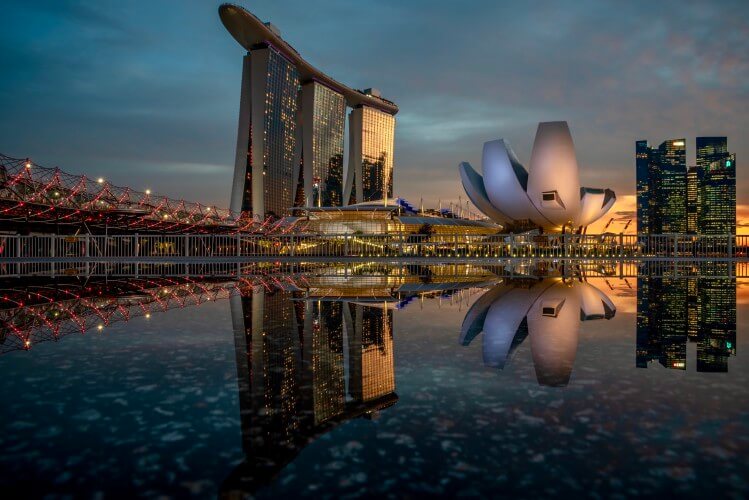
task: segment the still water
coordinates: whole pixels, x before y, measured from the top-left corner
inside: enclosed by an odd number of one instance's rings
[[[261,497],[420,496],[657,495],[749,495],[749,365],[743,347],[749,345],[749,282],[720,267],[683,273],[641,266],[629,274],[571,266],[538,266],[514,270],[460,266],[327,266],[292,272],[263,269],[240,279],[187,277],[21,278],[3,280],[0,382],[2,433],[0,437],[0,486],[6,496],[257,496]]]

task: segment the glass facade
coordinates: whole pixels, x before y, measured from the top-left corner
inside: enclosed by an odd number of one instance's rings
[[[719,235],[736,234],[736,171],[735,156],[727,151],[727,137],[698,137],[696,141],[697,149],[697,164],[701,174],[699,185],[699,205],[697,225],[699,233]]]
[[[651,155],[651,149],[646,141],[636,141],[636,181],[637,203],[637,233],[645,233],[649,232],[650,216],[649,218],[650,204],[650,179],[649,174]]]
[[[698,218],[700,206],[700,187],[702,179],[702,169],[696,166],[688,167],[687,176],[687,232],[690,234],[698,234]]]
[[[678,233],[720,235],[736,234],[736,157],[727,150],[727,137],[696,137],[696,166],[686,168],[686,148],[684,139],[667,140],[657,148],[650,148],[646,141],[636,141],[637,204],[638,233]]]
[[[723,159],[728,156],[727,147],[727,137],[696,137],[696,165],[704,169],[710,166],[714,162]]]
[[[311,151],[305,150],[303,154],[306,161],[312,161],[311,170],[313,190],[311,202],[313,206],[343,206],[343,164],[346,103],[343,95],[316,82],[306,85],[305,92],[312,92],[312,110],[310,123],[305,123],[305,126],[311,126]]]
[[[299,79],[296,67],[272,48],[268,48],[267,78],[264,107],[263,152],[263,180],[265,215],[280,217],[289,214],[289,209],[293,206],[296,184],[293,174],[294,153],[296,145],[296,120]]]
[[[687,188],[686,143],[685,139],[674,139],[663,142],[657,149],[648,147],[646,141],[638,141],[636,145],[638,232],[658,234],[671,233],[687,233]]]
[[[364,106],[362,109],[361,152],[361,179],[363,198],[358,202],[379,200],[393,196],[393,164],[395,117],[391,115],[373,108]]]
[[[296,55],[265,41],[250,47],[244,59],[235,168],[230,205],[232,210],[251,214],[256,220],[273,219],[300,214],[301,207],[338,207],[357,202],[377,200],[393,196],[393,155],[396,106],[371,89],[356,92],[298,63]],[[348,166],[353,175],[344,174],[345,134],[348,107],[354,107],[348,116],[352,124],[356,117],[356,127],[350,126]]]
[[[671,233],[686,233],[687,229],[686,204],[687,179],[686,158],[686,139],[677,139],[663,142],[659,147],[656,156],[657,160],[656,165],[657,172],[654,193],[654,198],[656,203],[655,212],[655,220],[651,220],[652,232],[660,234]]]
[[[636,366],[645,368],[654,360],[667,368],[685,370],[687,366],[687,341],[696,343],[696,371],[701,372],[728,372],[728,359],[736,354],[736,279],[724,277],[735,272],[728,267],[733,263],[711,263],[702,267],[700,276],[688,278],[677,274],[689,272],[685,269],[677,270],[673,276],[651,277],[645,268],[637,281],[637,345]]]

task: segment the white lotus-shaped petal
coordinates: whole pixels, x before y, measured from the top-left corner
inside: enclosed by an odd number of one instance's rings
[[[566,122],[548,122],[539,124],[533,148],[529,172],[525,169],[504,139],[486,142],[483,149],[482,164],[483,177],[467,163],[460,163],[459,170],[464,188],[470,199],[485,215],[502,224],[523,226],[536,225],[546,230],[555,231],[566,227],[572,229],[585,227],[601,217],[612,207],[616,199],[614,192],[608,189],[581,188],[578,167],[572,138]]]
[[[482,176],[475,171],[468,162],[462,162],[459,169],[462,183],[471,202],[490,218],[501,223],[508,223],[508,217],[494,207],[488,197]]]

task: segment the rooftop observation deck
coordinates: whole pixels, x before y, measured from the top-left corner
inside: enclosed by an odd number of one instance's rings
[[[350,107],[365,105],[382,111],[394,115],[398,112],[398,106],[393,102],[376,95],[351,88],[334,79],[313,66],[308,62],[270,26],[240,6],[226,3],[219,6],[219,16],[226,29],[238,43],[248,51],[260,44],[267,44],[272,46],[296,66],[302,81],[316,81],[342,94]]]

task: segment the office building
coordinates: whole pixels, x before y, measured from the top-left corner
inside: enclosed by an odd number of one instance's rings
[[[672,139],[664,142],[657,148],[649,147],[647,141],[636,141],[636,163],[638,206],[638,233],[647,233],[658,234],[677,233],[682,234],[687,232],[687,186],[686,139]]]
[[[650,196],[651,198],[650,167],[651,157],[652,151],[648,144],[648,141],[636,141],[636,195],[637,229],[638,234],[649,233],[650,221]]]
[[[649,147],[647,141],[636,141],[636,164],[637,216],[638,234],[650,233],[655,234],[678,233],[717,235],[736,234],[736,179],[735,174],[736,156],[727,151],[727,137],[696,137],[696,165],[686,168],[686,148],[684,139],[675,139],[663,142],[657,149]]]
[[[313,80],[302,87],[302,143],[300,163],[303,180],[301,184],[308,199],[296,199],[295,206],[331,207],[343,205],[344,132],[345,126],[346,100],[342,94]]]
[[[686,198],[687,202],[686,212],[687,218],[687,234],[698,234],[698,220],[700,204],[700,189],[703,171],[700,167],[694,166],[690,166],[687,170],[687,194]]]
[[[736,234],[736,156],[727,151],[727,137],[696,137],[696,151],[697,167],[700,171],[698,202],[697,230],[698,234],[719,235]]]

